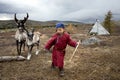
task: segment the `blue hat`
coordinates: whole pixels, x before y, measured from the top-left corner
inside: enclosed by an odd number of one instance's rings
[[[56,26],[56,28],[64,28],[64,24],[62,23],[57,23]]]

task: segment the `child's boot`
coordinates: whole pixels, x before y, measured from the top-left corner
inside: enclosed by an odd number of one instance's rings
[[[63,68],[59,68],[59,73],[60,77],[63,77],[64,75],[64,69]]]
[[[51,67],[51,68],[53,71],[56,67],[52,62]]]

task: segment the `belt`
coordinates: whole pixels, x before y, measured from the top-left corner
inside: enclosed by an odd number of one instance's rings
[[[61,49],[57,48],[54,47],[55,50],[61,51],[65,51],[65,49]]]

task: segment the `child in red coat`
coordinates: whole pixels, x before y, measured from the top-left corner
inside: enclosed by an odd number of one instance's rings
[[[73,47],[76,47],[77,46],[77,42],[72,40],[73,39],[71,39],[69,34],[65,32],[64,28],[64,24],[60,23],[56,24],[56,32],[49,40],[45,46],[45,49],[48,50],[54,45],[52,53],[52,68],[58,67],[60,72],[60,76],[64,76],[64,71],[63,69],[64,63],[65,49],[67,45],[67,44]]]

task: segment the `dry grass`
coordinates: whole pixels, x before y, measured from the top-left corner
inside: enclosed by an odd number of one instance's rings
[[[74,50],[75,49],[69,46],[68,46],[66,50],[65,63],[65,76],[61,78],[61,77],[58,76],[58,70],[56,69],[55,71],[51,71],[50,67],[51,63],[51,54],[45,53],[43,50],[44,45],[51,35],[46,34],[41,37],[41,50],[39,55],[37,56],[33,53],[35,53],[35,50],[33,50],[33,52],[32,57],[30,61],[17,61],[19,62],[14,61],[10,62],[6,62],[0,63],[0,80],[120,80],[120,57],[119,59],[120,53],[120,36],[116,36],[100,37],[105,42],[101,45],[91,46],[79,46],[79,47],[73,59],[72,58],[72,62],[68,62],[69,58],[71,57],[72,53]],[[0,56],[7,55],[17,55],[15,43],[15,41],[12,35],[14,34],[14,32],[12,33],[1,33],[0,40]],[[74,35],[71,34],[72,37],[76,40],[78,40],[82,38],[86,38],[86,36]],[[26,51],[21,54],[26,57],[27,55],[27,49]],[[47,30],[49,29],[45,29],[45,31]],[[50,30],[49,32],[51,32]]]

